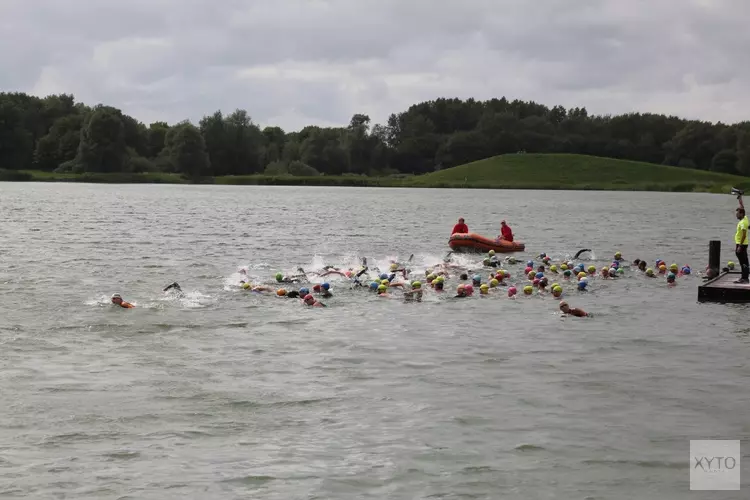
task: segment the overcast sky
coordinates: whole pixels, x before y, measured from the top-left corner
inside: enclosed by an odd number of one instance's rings
[[[750,118],[750,0],[63,0],[0,0],[0,90],[38,94],[73,93],[80,102],[111,104],[143,121],[197,119],[216,110],[246,109],[260,125],[277,124],[291,131],[307,124],[344,125],[354,112],[368,113],[375,122],[384,122],[390,113],[405,110],[410,104],[443,96],[482,99],[504,96],[555,105],[586,106],[593,113],[652,111],[715,121],[736,122]]]

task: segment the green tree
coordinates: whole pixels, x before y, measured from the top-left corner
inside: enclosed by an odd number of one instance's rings
[[[264,175],[275,176],[282,176],[289,175],[289,171],[286,163],[279,161],[275,161],[268,164],[264,170]]]
[[[114,108],[102,106],[97,106],[94,111],[85,117],[81,131],[78,153],[75,161],[79,164],[82,170],[88,172],[118,172],[123,171],[128,158],[125,137],[125,128],[120,111]]]
[[[168,156],[176,171],[181,173],[190,178],[195,179],[210,173],[210,162],[209,157],[206,151],[206,145],[203,136],[198,128],[188,122],[183,122],[169,129],[166,138],[166,148],[168,152]]]
[[[710,171],[733,174],[737,174],[738,154],[732,149],[725,149],[715,155],[712,160]]]
[[[150,158],[157,158],[165,148],[166,135],[169,130],[169,125],[165,122],[155,122],[150,124],[147,133],[147,146],[148,152],[146,156]]]
[[[48,134],[43,137],[37,142],[34,157],[35,168],[43,170],[54,170],[64,163],[75,159],[80,144],[81,130],[83,123],[83,116],[79,114],[72,114],[58,119],[50,129]]]
[[[288,170],[291,175],[298,176],[316,176],[320,175],[320,172],[311,166],[299,161],[293,161],[288,165]]]

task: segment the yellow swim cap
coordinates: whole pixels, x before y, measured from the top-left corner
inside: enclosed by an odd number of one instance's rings
[[[382,280],[381,279],[380,286],[389,286],[390,282],[386,279]]]
[[[251,288],[251,284],[246,282],[245,283],[244,282],[242,286],[244,289],[248,289]]]
[[[499,282],[497,279],[494,278],[490,280],[490,287],[494,287],[493,288],[498,286]]]
[[[378,286],[378,292],[384,292],[388,289],[387,288],[386,286],[381,284],[381,285]]]
[[[493,250],[491,250],[488,252],[489,256],[493,256],[495,255],[495,251]]]
[[[562,269],[563,271],[568,269],[568,268],[567,264],[563,263],[560,267],[561,271]]]
[[[553,272],[557,272],[557,266],[555,265],[551,265],[550,267],[550,271]]]
[[[526,295],[529,295],[533,293],[533,287],[530,285],[526,285],[523,290]]]
[[[390,266],[390,270],[392,271],[396,271],[398,269],[398,265],[396,263],[392,263]]]

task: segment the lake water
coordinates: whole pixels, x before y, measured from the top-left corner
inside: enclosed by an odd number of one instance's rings
[[[723,240],[725,263],[731,256],[735,199],[727,195],[685,194],[340,188],[39,184],[0,183],[0,498],[133,499],[414,499],[418,498],[617,499],[747,498],[747,492],[689,492],[689,439],[750,439],[750,330],[746,307],[696,304],[699,276],[682,277],[675,288],[630,270],[618,281],[593,279],[587,294],[566,286],[567,301],[594,314],[588,319],[561,317],[551,296],[509,299],[503,295],[449,301],[428,290],[421,304],[381,299],[334,279],[327,309],[306,309],[296,300],[251,294],[237,287],[239,267],[245,266],[256,281],[269,280],[277,270],[313,269],[326,264],[354,265],[362,255],[379,264],[414,254],[415,273],[441,260],[447,249],[447,235],[458,217],[463,215],[472,231],[495,236],[504,217],[527,246],[524,258],[546,252],[556,259],[590,247],[596,255],[585,262],[603,266],[618,249],[627,258],[661,259],[704,269],[710,238]],[[186,292],[184,299],[166,298],[160,289],[176,279]],[[132,311],[113,307],[107,301],[116,291],[138,306]],[[748,487],[750,457],[745,453],[743,487]],[[521,267],[510,266],[514,281],[520,282]]]

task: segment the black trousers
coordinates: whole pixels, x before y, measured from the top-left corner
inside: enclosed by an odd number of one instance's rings
[[[746,280],[750,277],[750,263],[748,260],[748,245],[738,245],[738,250],[736,251],[736,255],[738,259],[741,266],[742,278]]]

